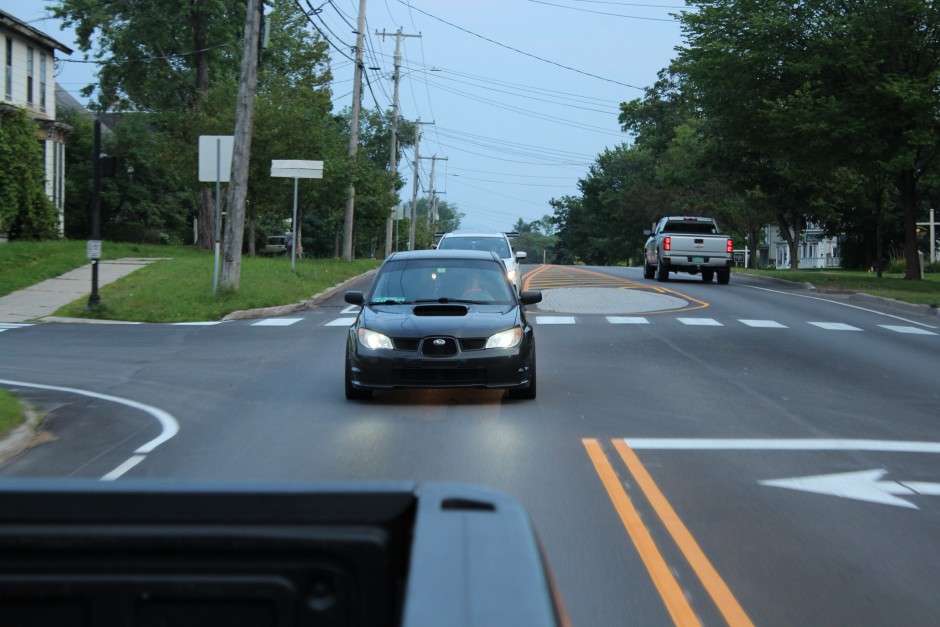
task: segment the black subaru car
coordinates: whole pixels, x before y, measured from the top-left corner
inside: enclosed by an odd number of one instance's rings
[[[345,293],[346,302],[363,307],[350,328],[345,357],[345,391],[347,399],[368,399],[373,391],[397,388],[480,388],[507,389],[510,397],[528,399],[536,397],[536,359],[533,329],[526,319],[525,306],[542,301],[539,291],[517,293],[507,278],[504,266],[495,253],[457,250],[426,250],[394,253],[385,260],[375,277],[368,293],[353,291]]]

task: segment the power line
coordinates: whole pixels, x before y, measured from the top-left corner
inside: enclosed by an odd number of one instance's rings
[[[675,18],[658,18],[635,16],[606,12],[592,10],[551,3],[543,0],[528,0],[529,2],[581,12],[632,19],[640,20],[666,22],[672,23],[676,21]]]
[[[416,11],[433,19],[473,36],[493,44],[534,59],[571,71],[600,80],[627,87],[641,91],[645,91],[645,88],[625,83],[604,77],[555,62],[497,41],[474,32],[415,7],[404,0],[396,0],[397,2],[406,6],[411,10]]]

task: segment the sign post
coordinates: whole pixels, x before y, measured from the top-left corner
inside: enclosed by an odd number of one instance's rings
[[[221,213],[220,208],[221,182],[229,182],[230,178],[232,158],[234,143],[234,136],[211,136],[205,135],[199,137],[199,182],[216,182],[216,204],[214,250],[213,295],[217,290],[219,271],[221,234]]]
[[[308,160],[272,160],[271,171],[271,177],[294,178],[294,192],[292,222],[291,253],[291,270],[295,269],[295,256],[297,237],[298,184],[298,178],[314,178],[319,179],[323,178],[323,162]]]

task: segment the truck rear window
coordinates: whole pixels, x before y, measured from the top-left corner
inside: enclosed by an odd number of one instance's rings
[[[663,232],[698,234],[714,234],[718,232],[713,224],[696,222],[668,222]]]

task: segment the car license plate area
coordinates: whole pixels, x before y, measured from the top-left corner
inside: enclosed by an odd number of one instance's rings
[[[696,256],[694,257],[690,257],[690,262],[693,263],[703,263],[707,262],[705,257]]]
[[[398,373],[401,384],[415,385],[420,384],[445,386],[449,384],[484,384],[486,380],[484,368],[469,368],[403,368]]]

